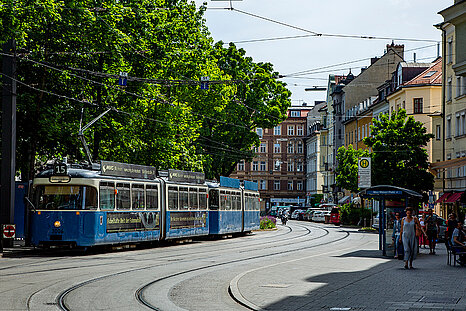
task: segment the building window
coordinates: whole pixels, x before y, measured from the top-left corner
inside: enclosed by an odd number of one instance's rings
[[[447,80],[447,101],[451,101],[452,99],[452,79],[450,76]]]
[[[297,190],[303,190],[303,182],[301,181],[297,181]]]
[[[358,131],[357,136],[358,134],[357,139],[357,141],[360,141],[361,139],[361,129],[362,128],[358,127]]]
[[[280,190],[280,181],[278,180],[274,180],[274,190]]]
[[[281,135],[281,126],[279,125],[275,127],[274,128],[274,135],[278,135],[277,136]]]
[[[266,171],[266,162],[265,161],[261,161],[260,164],[260,171]]]
[[[261,143],[260,146],[260,153],[266,153],[266,148],[267,144],[265,143]]]
[[[292,110],[294,111],[290,111],[290,116],[293,117],[300,117],[300,111],[296,111]]]
[[[283,163],[278,160],[275,161],[274,170],[276,171],[280,171],[281,167],[281,163]]]
[[[258,161],[253,161],[252,164],[252,171],[258,171]]]
[[[293,181],[288,181],[287,188],[287,190],[293,190]]]
[[[296,170],[299,172],[303,171],[303,166],[301,161],[299,161],[297,162],[297,166]]]
[[[448,117],[447,115],[446,131],[446,139],[451,138],[451,115],[449,115]]]
[[[461,118],[459,113],[456,113],[456,136],[462,135],[461,134]]]
[[[244,160],[242,160],[238,163],[237,168],[237,170],[240,171],[244,171],[245,167],[245,165]]]
[[[256,128],[256,132],[260,139],[264,138],[263,137],[263,129],[261,128]]]
[[[301,125],[297,125],[297,135],[299,136],[303,136],[304,134],[303,130],[303,126]]]
[[[457,76],[456,79],[456,97],[460,97],[462,94],[463,96],[462,91],[462,80],[460,76]]]
[[[466,113],[465,111],[461,111],[463,112],[456,114],[458,115],[457,120],[458,123],[459,121],[458,130],[458,135],[465,135],[466,133]]]
[[[303,146],[302,142],[298,142],[297,147],[297,153],[303,153]]]
[[[414,109],[414,114],[418,114],[423,113],[423,98],[415,98],[413,99]]]
[[[436,140],[441,140],[441,127],[440,125],[436,125]]]
[[[266,190],[266,180],[260,180],[259,186],[260,188],[260,190]]]
[[[288,128],[288,136],[294,136],[294,129],[295,129],[294,125],[289,125]]]
[[[281,152],[280,143],[276,143],[275,145],[274,143],[274,153],[279,153]]]
[[[288,143],[288,151],[287,149],[288,154],[290,154],[294,153],[294,146],[291,142],[289,145]]]
[[[452,63],[453,61],[453,39],[451,36],[449,39],[448,37],[447,50],[447,54],[448,64]]]
[[[293,172],[294,170],[294,166],[292,161],[291,163],[291,159],[287,164],[287,171],[289,172]]]

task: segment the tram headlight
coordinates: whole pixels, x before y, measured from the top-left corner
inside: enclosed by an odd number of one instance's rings
[[[55,227],[57,228],[61,227],[61,222],[59,221],[55,221],[54,224]]]

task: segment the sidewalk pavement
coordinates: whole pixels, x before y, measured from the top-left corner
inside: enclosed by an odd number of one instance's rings
[[[251,270],[237,276],[230,284],[230,289],[236,299],[251,309],[256,310],[344,310],[352,311],[361,310],[466,310],[466,268],[458,266],[448,266],[445,245],[439,243],[436,255],[429,255],[427,249],[422,249],[414,263],[415,270],[404,270],[403,261],[382,257],[373,238],[367,237],[374,242],[360,250],[307,257],[302,260],[293,260],[293,263],[285,266],[277,264]]]

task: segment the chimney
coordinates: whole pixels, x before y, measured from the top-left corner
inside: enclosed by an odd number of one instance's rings
[[[399,45],[394,44],[393,40],[391,44],[387,44],[386,49],[387,47],[387,54],[391,48],[393,50],[397,53],[403,58],[404,58],[404,46],[403,44]]]
[[[416,64],[416,53],[413,53],[414,64],[415,62]]]
[[[307,106],[307,104],[308,103],[304,102],[303,101],[302,106]]]
[[[378,59],[378,57],[375,57],[371,58],[371,65],[375,63]]]

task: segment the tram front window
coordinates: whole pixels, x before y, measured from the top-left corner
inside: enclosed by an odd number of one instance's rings
[[[68,185],[64,186],[53,185],[49,186],[38,186],[36,189],[37,197],[37,209],[42,210],[74,210],[93,209],[97,209],[97,192],[95,188],[86,186],[72,186]]]

